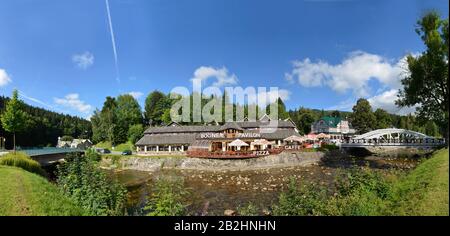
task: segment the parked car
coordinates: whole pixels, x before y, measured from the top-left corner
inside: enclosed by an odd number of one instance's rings
[[[132,153],[132,151],[130,150],[124,150],[122,153],[122,155],[131,155]]]
[[[100,148],[96,148],[96,152],[100,153],[101,154],[107,154],[112,152],[108,149]]]

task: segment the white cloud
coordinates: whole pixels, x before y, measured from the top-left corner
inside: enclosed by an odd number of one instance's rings
[[[391,89],[368,99],[374,111],[378,108],[382,108],[390,113],[402,115],[410,114],[415,112],[416,108],[415,106],[413,107],[399,107],[395,104],[395,100],[397,100],[398,90],[394,89]]]
[[[143,93],[141,92],[136,91],[132,91],[132,92],[127,93],[133,97],[133,98],[137,99],[143,96]]]
[[[391,89],[380,93],[367,99],[371,106],[373,111],[379,108],[383,109],[392,114],[404,115],[416,112],[416,106],[412,107],[399,107],[395,104],[395,100],[397,100],[398,90],[396,89]],[[334,106],[326,108],[328,110],[352,111],[353,106],[356,104],[357,100],[358,99],[350,98],[345,100]]]
[[[5,86],[13,81],[11,79],[10,77],[7,73],[6,70],[0,68],[0,87]]]
[[[228,69],[224,67],[221,68],[217,68],[202,66],[198,68],[197,68],[194,73],[194,78],[190,79],[193,80],[198,80],[203,82],[209,79],[209,78],[213,78],[217,79],[213,82],[212,86],[216,87],[220,87],[229,85],[233,85],[237,84],[238,80],[235,74],[229,74]]]
[[[94,55],[91,53],[87,51],[85,52],[80,54],[76,54],[72,56],[72,60],[74,64],[75,63],[78,68],[85,70],[90,67],[94,64]]]
[[[87,104],[79,99],[79,94],[73,93],[72,94],[68,94],[63,98],[54,98],[54,102],[59,105],[70,108],[82,113],[88,113],[92,110],[92,106],[88,104]]]
[[[340,64],[333,65],[323,61],[313,62],[308,58],[301,61],[294,61],[292,71],[285,74],[285,79],[289,81],[298,81],[299,84],[305,87],[312,87],[327,86],[339,93],[343,93],[349,90],[356,96],[363,97],[370,95],[369,81],[373,79],[378,81],[383,85],[390,88],[399,88],[401,84],[400,82],[404,68],[403,64],[404,58],[394,63],[387,59],[379,55],[367,53],[362,51],[354,51],[347,56]]]
[[[349,99],[339,102],[339,104],[326,108],[326,110],[332,110],[347,111],[351,111],[353,107],[356,103],[356,100],[352,98],[349,98]]]

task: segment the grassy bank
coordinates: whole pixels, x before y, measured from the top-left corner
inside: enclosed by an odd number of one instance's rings
[[[83,210],[78,207],[67,198],[60,193],[57,187],[48,182],[45,178],[15,167],[4,166],[0,166],[0,216],[62,216],[71,215],[75,216],[84,214]]]
[[[42,176],[46,175],[45,171],[43,170],[38,162],[32,159],[26,154],[22,152],[18,152],[14,153],[9,153],[0,157],[0,165],[17,167],[25,170],[29,172],[38,174]]]
[[[409,174],[399,179],[393,186],[393,198],[390,205],[392,210],[391,214],[396,215],[449,215],[449,154],[448,149],[443,149],[434,153],[432,157],[421,164]]]

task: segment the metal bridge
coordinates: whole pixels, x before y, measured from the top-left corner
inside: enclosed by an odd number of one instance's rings
[[[409,130],[392,128],[386,129],[380,129],[376,130],[363,134],[355,136],[354,137],[344,141],[341,145],[341,147],[404,147],[427,148],[432,148],[441,146],[445,145],[445,140],[440,138],[431,137],[421,133]]]
[[[66,154],[71,153],[84,153],[84,150],[76,148],[56,148],[52,147],[54,148],[40,148],[20,149],[16,151],[24,152],[33,159],[37,161],[43,166],[51,165],[58,162],[62,161],[66,156]],[[1,151],[0,149],[0,157],[10,152],[7,151]]]

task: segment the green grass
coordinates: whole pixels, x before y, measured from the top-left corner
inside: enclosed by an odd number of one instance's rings
[[[399,179],[394,185],[393,194],[394,194],[391,207],[393,215],[449,215],[449,149],[442,149],[435,152],[431,158],[426,160],[410,173],[407,175]]]
[[[103,148],[107,149],[114,151],[118,151],[121,152],[127,150],[131,150],[131,151],[135,150],[135,149],[134,145],[130,142],[119,144],[115,146],[114,150],[112,149],[112,145],[111,142],[107,141],[103,142],[101,142],[96,144],[95,147],[99,148]]]
[[[9,153],[1,157],[0,158],[0,165],[11,166],[13,166],[18,167],[30,172],[38,174],[44,176],[46,175],[45,171],[43,170],[38,162],[30,158],[29,156],[22,152],[18,152],[14,153]]]
[[[83,210],[71,202],[67,197],[60,193],[57,187],[48,182],[45,178],[15,167],[5,166],[0,166],[0,216],[71,216],[85,215]]]
[[[114,150],[114,151],[118,151],[122,152],[126,150],[131,150],[131,151],[135,150],[135,149],[134,145],[130,142],[126,142],[128,143],[123,143],[116,146]]]
[[[102,148],[111,150],[112,146],[111,142],[107,141],[103,142],[100,142],[94,145],[97,148]]]

